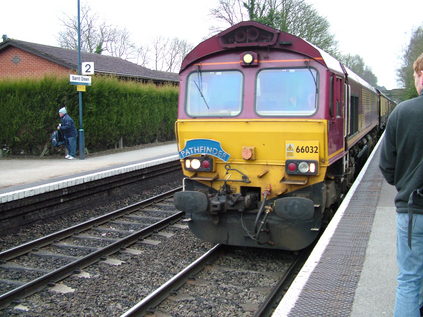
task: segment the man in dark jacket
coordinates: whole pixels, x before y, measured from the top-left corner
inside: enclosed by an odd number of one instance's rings
[[[380,165],[381,171],[388,183],[395,186],[398,192],[395,198],[395,203],[397,211],[397,262],[399,269],[397,280],[398,284],[396,294],[395,317],[420,317],[419,310],[423,303],[423,205],[417,205],[409,209],[409,201],[410,195],[414,190],[423,187],[423,54],[421,54],[413,64],[415,84],[418,97],[400,103],[393,111],[389,117],[381,150]]]
[[[68,115],[65,107],[62,107],[59,111],[59,115],[61,119],[61,122],[57,128],[59,130],[62,132],[65,140],[65,144],[68,152],[65,158],[71,160],[75,158],[76,154],[76,143],[77,133],[73,119]]]

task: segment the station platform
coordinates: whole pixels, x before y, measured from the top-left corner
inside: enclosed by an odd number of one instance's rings
[[[273,316],[305,317],[309,316],[344,317],[392,316],[395,302],[396,278],[397,273],[396,258],[396,210],[394,204],[396,189],[385,181],[379,169],[379,151],[381,140],[375,149],[342,203],[303,267],[275,311]]]
[[[103,155],[96,155],[88,156],[83,160],[76,158],[73,160],[68,160],[64,158],[52,159],[0,159],[0,204],[3,203],[79,184],[112,176],[168,162],[173,161],[179,158],[176,143],[172,143],[147,145],[139,149],[122,152]]]

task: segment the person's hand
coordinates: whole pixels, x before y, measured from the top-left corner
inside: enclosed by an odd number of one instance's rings
[[[60,124],[57,126],[57,130],[60,130],[61,126],[61,124]]]

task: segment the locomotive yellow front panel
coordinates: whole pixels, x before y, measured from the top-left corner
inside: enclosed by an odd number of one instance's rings
[[[183,166],[185,175],[217,190],[222,186],[222,181],[226,180],[234,191],[239,193],[242,186],[258,187],[263,190],[271,189],[269,198],[274,197],[303,186],[310,185],[323,181],[327,164],[326,122],[322,120],[300,120],[296,119],[266,120],[195,120],[178,120],[176,126],[178,138],[178,145],[181,158],[200,156],[213,156],[213,168],[209,171],[192,171]],[[314,175],[286,175],[285,171],[287,159],[289,163],[296,160],[304,160],[308,162],[316,162]],[[194,144],[195,140],[208,140],[206,144],[187,148],[187,144]]]

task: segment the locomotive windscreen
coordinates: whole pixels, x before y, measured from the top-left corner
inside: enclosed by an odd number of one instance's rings
[[[304,115],[310,115],[314,113],[316,109],[317,92],[316,85],[316,70],[308,68],[294,68],[290,69],[268,69],[260,71],[257,78],[256,93],[256,110],[259,115],[269,116]]]
[[[236,116],[241,112],[242,104],[242,98],[243,76],[241,72],[237,71],[198,71],[190,74],[188,78],[187,89],[186,110],[188,115],[195,117],[216,116]]]

